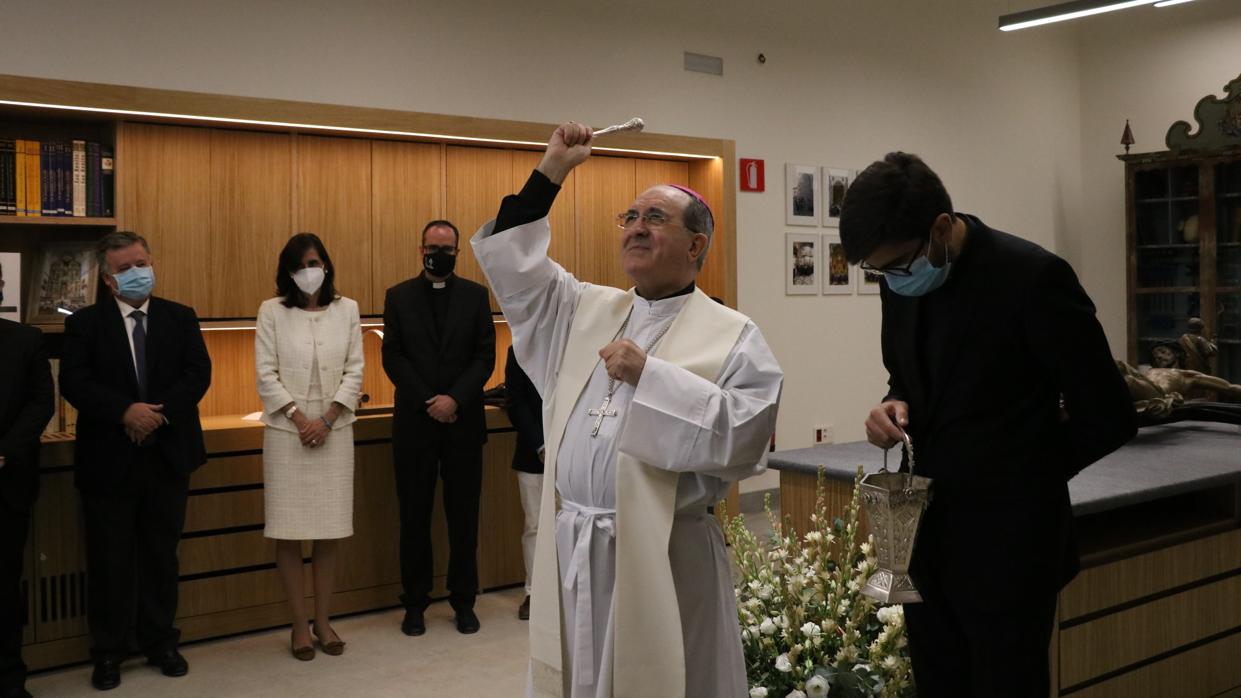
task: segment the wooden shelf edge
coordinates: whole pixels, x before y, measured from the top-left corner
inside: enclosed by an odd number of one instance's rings
[[[54,226],[67,227],[115,227],[117,223],[115,218],[59,217],[22,217],[7,215],[0,217],[0,225]]]

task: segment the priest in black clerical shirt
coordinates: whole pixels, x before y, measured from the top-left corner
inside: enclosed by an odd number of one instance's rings
[[[388,290],[385,300],[383,355],[384,370],[396,388],[393,427],[394,462],[400,511],[400,552],[405,618],[401,628],[408,636],[425,633],[424,613],[432,586],[431,518],[437,479],[442,479],[450,550],[447,584],[459,632],[476,633],[480,624],[472,609],[479,584],[476,555],[482,472],[482,450],[487,438],[482,389],[495,368],[495,332],[486,288],[454,274],[460,236],[456,226],[445,220],[428,222],[422,233],[423,273]]]

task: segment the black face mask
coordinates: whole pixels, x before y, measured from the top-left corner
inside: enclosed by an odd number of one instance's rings
[[[452,274],[455,268],[456,256],[444,251],[438,251],[433,253],[424,255],[423,260],[426,271],[435,276],[440,277],[446,277]]]

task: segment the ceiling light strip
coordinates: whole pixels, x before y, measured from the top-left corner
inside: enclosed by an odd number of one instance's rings
[[[1073,1],[999,17],[999,28],[1003,31],[1012,31],[1064,21],[1156,3],[1159,0],[1125,0],[1120,2],[1105,0],[1077,0]]]
[[[185,119],[205,122],[298,129],[311,129],[335,132],[407,137],[477,143],[546,147],[546,142],[465,136],[370,128],[334,126],[318,124],[184,114],[30,102],[0,99],[0,105],[98,113],[125,116],[149,117],[168,119]],[[594,151],[666,156],[708,160],[715,159],[715,156],[700,154],[634,149],[595,147]]]

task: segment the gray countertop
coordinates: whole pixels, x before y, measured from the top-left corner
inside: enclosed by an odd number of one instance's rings
[[[1130,443],[1084,470],[1068,483],[1075,516],[1081,516],[1233,482],[1241,484],[1241,429],[1233,425],[1199,422],[1183,422],[1177,424],[1143,428]],[[820,465],[825,466],[827,477],[851,481],[859,464],[868,473],[878,471],[883,463],[883,451],[863,441],[776,452],[770,455],[769,468],[814,474]],[[889,455],[889,467],[894,470],[899,464],[899,451],[893,449]]]

